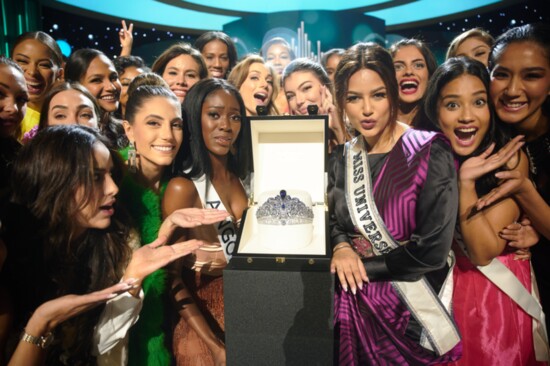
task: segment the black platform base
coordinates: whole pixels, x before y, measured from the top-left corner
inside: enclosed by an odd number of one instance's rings
[[[333,365],[333,299],[334,277],[328,272],[295,272],[239,270],[228,267],[224,272],[225,326],[226,336],[227,366],[244,365],[300,365]]]

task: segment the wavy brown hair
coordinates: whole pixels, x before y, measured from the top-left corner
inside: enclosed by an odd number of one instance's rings
[[[349,85],[349,80],[353,74],[363,69],[371,70],[377,73],[383,81],[385,86],[390,107],[390,115],[389,120],[393,127],[397,119],[398,112],[399,98],[398,86],[392,58],[389,52],[377,44],[372,42],[359,43],[351,47],[344,53],[336,71],[334,79],[335,80],[336,100],[339,115],[343,122],[344,118],[345,100]]]
[[[68,294],[83,294],[99,290],[118,283],[131,257],[131,249],[128,244],[130,237],[130,229],[128,217],[120,207],[116,207],[110,226],[105,229],[88,229],[76,238],[75,233],[77,228],[76,217],[80,209],[88,204],[100,204],[93,201],[97,183],[94,177],[94,147],[98,144],[106,144],[105,138],[92,128],[76,125],[60,125],[46,128],[38,133],[29,143],[22,148],[14,166],[12,181],[12,201],[27,208],[38,223],[38,228],[43,244],[44,276],[52,279],[55,289],[46,295],[49,299]],[[62,349],[55,348],[49,354],[54,357],[61,352],[69,354],[71,364],[90,363],[93,331],[103,307],[99,307],[68,322],[68,327],[73,328],[75,336],[70,345]],[[116,151],[110,151],[113,162],[112,176],[116,183],[122,179],[123,164]],[[83,198],[77,203],[76,196],[77,190],[84,190]]]

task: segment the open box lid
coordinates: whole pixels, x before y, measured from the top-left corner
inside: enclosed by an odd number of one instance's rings
[[[282,189],[307,191],[310,195],[314,204],[325,203],[327,158],[328,138],[328,116],[324,115],[317,116],[264,116],[250,117],[250,122],[254,168],[254,175],[252,191],[252,197],[255,203],[262,193],[269,191],[278,191]]]

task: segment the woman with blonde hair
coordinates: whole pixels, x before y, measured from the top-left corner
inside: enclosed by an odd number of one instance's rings
[[[268,115],[278,115],[279,111],[275,104],[279,91],[279,79],[274,69],[269,65],[259,55],[248,55],[237,64],[228,77],[228,81],[236,87],[240,92],[245,104],[247,116],[253,116],[258,115],[258,107],[265,108]]]

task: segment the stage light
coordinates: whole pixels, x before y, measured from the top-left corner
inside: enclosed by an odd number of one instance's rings
[[[72,49],[70,45],[66,40],[58,39],[56,41],[60,48],[62,53],[65,57],[69,57],[71,55],[72,51]]]

